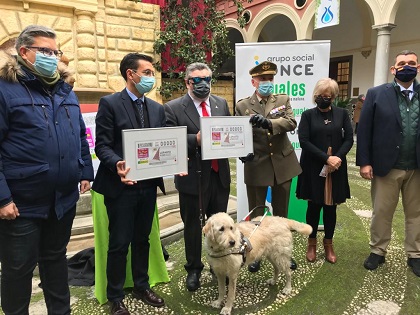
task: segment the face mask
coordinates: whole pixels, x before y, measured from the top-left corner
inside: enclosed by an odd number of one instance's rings
[[[413,80],[417,75],[417,69],[418,68],[406,65],[401,68],[397,69],[395,69],[396,71],[395,78],[402,82],[409,82]]]
[[[268,96],[272,94],[274,89],[274,84],[270,81],[261,81],[259,82],[258,93],[262,96]]]
[[[34,67],[35,71],[36,71],[42,75],[50,77],[53,76],[57,69],[58,59],[54,56],[45,56],[44,54],[37,52],[35,56],[35,62],[32,64],[28,59],[27,61]]]
[[[141,95],[142,95],[149,92],[153,87],[155,83],[155,77],[141,76],[140,79],[139,83],[134,83],[134,81],[133,82],[135,85],[136,88]]]
[[[206,99],[210,93],[210,84],[203,80],[198,83],[194,84],[193,83],[193,88],[192,93],[199,99]]]
[[[322,109],[326,109],[331,106],[332,101],[331,100],[330,98],[325,98],[319,95],[315,99],[315,103],[317,104],[318,108]]]

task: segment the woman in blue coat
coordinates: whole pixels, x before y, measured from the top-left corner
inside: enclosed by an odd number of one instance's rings
[[[308,200],[306,219],[307,223],[312,226],[313,231],[308,240],[307,261],[315,262],[316,256],[317,232],[321,209],[323,209],[323,218],[325,234],[323,242],[326,260],[331,263],[335,263],[337,259],[333,247],[332,241],[336,224],[336,206],[351,197],[348,179],[346,155],[353,145],[353,135],[351,123],[347,110],[331,105],[339,92],[337,82],[329,78],[318,80],[314,89],[313,98],[316,107],[305,111],[302,115],[298,129],[299,140],[302,151],[300,161],[302,172],[298,178],[296,194],[299,199]],[[332,188],[325,194],[325,186],[326,178],[332,181]],[[333,197],[327,201],[325,197]]]

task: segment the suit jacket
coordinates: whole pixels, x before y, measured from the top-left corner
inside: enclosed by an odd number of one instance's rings
[[[399,156],[399,149],[403,138],[401,116],[398,103],[397,93],[392,83],[387,83],[368,90],[361,114],[358,126],[357,137],[356,165],[361,166],[372,165],[374,175],[383,176],[387,175],[394,166]],[[417,159],[417,163],[420,167],[420,121],[417,127],[416,153]],[[419,85],[415,80],[414,85],[414,97],[419,97]]]
[[[93,184],[92,189],[108,197],[115,198],[121,192],[125,185],[121,181],[116,169],[116,162],[123,160],[122,135],[122,130],[127,129],[138,129],[140,128],[132,101],[125,88],[120,92],[105,96],[100,99],[98,112],[96,116],[96,137],[95,152],[100,161],[99,167]],[[146,97],[144,103],[147,108],[148,117],[151,128],[165,127],[166,123],[165,113],[162,105]],[[164,193],[163,179],[160,178],[150,180],[140,181],[139,185],[157,185]]]
[[[278,184],[286,182],[301,173],[301,169],[293,147],[286,133],[292,131],[296,128],[297,124],[290,104],[289,97],[285,94],[270,95],[267,100],[264,109],[259,102],[255,92],[252,96],[241,100],[237,103],[235,111],[235,116],[249,116],[255,114],[260,114],[270,120],[272,124],[272,131],[261,128],[253,128],[254,159],[245,163],[244,176],[245,184],[255,186],[274,186],[274,178]]]
[[[175,186],[180,193],[198,195],[198,177],[197,170],[200,162],[201,166],[202,186],[203,192],[208,188],[211,171],[211,160],[201,160],[201,147],[197,145],[196,135],[200,129],[200,116],[191,98],[188,94],[171,101],[164,105],[167,118],[166,126],[187,126],[188,158],[188,176],[175,176]],[[211,110],[211,116],[230,116],[228,105],[225,99],[219,97],[211,94],[209,98]],[[219,169],[219,175],[223,187],[229,189],[231,180],[230,175],[230,169],[228,159],[218,159]]]

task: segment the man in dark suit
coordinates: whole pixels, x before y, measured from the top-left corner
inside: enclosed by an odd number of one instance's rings
[[[207,218],[218,212],[226,212],[230,190],[230,171],[228,159],[206,160],[201,160],[201,147],[200,116],[230,116],[228,105],[225,99],[210,94],[212,71],[205,63],[193,63],[186,68],[185,81],[188,92],[185,96],[173,100],[164,105],[167,118],[167,126],[187,126],[188,158],[188,175],[175,175],[175,184],[179,194],[180,211],[184,226],[184,234],[186,261],[185,268],[187,272],[186,286],[189,291],[196,291],[200,285],[200,277],[203,266],[201,259],[202,239],[201,235],[199,193],[199,183],[200,177],[197,171],[201,169],[201,206]]]
[[[415,78],[420,68],[417,55],[411,51],[406,50],[401,52],[396,56],[395,63],[391,68],[391,72],[395,77],[394,82],[381,85],[368,90],[361,114],[358,126],[356,164],[360,166],[360,174],[364,178],[372,181],[371,191],[373,208],[370,245],[371,253],[364,263],[364,267],[369,270],[375,270],[379,265],[384,263],[388,245],[391,239],[392,221],[401,192],[403,208],[405,216],[405,241],[404,245],[408,258],[407,263],[415,274],[420,277],[420,196],[419,192],[420,184],[420,131],[419,118],[420,112],[419,91],[420,87]]]
[[[151,57],[136,53],[130,53],[123,58],[120,65],[120,72],[126,82],[126,88],[120,92],[100,98],[99,108],[96,118],[96,143],[95,152],[101,162],[93,186],[94,190],[104,195],[104,200],[109,220],[109,244],[107,262],[107,298],[111,305],[111,314],[129,314],[123,302],[124,295],[123,286],[125,281],[126,261],[129,246],[131,243],[131,262],[134,286],[133,296],[152,306],[159,307],[164,306],[164,301],[150,289],[148,280],[149,239],[155,208],[157,192],[157,187],[164,191],[162,178],[137,181],[130,179],[129,169],[123,159],[122,130],[129,129],[165,127],[166,123],[165,113],[162,105],[144,96],[144,94],[150,91],[155,84],[153,61]]]

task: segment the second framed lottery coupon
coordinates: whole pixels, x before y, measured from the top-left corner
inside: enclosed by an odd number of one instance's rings
[[[187,127],[172,127],[154,128],[136,129],[122,130],[123,150],[124,159],[130,170],[127,177],[133,180],[142,180],[187,172],[188,171],[187,160]]]
[[[201,147],[202,159],[206,160],[213,159],[236,157],[240,157],[245,156],[249,153],[253,153],[253,144],[252,127],[249,121],[249,116],[216,116],[212,117],[200,117],[201,143]]]

